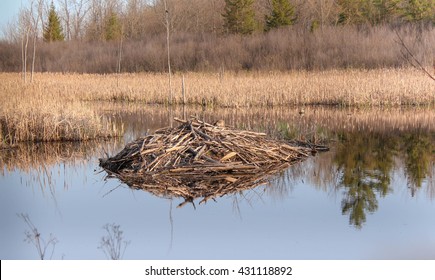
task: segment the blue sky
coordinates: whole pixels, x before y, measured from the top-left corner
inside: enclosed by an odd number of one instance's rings
[[[21,6],[21,0],[0,0],[0,33],[2,33],[4,26],[9,22],[16,16],[18,15],[19,10]],[[26,1],[24,0],[22,4],[26,4]]]

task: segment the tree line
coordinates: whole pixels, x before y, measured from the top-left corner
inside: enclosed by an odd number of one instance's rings
[[[2,29],[8,41],[19,41],[23,32],[30,28],[46,41],[61,40],[84,40],[88,41],[103,40],[114,40],[122,37],[126,39],[141,40],[149,36],[165,32],[165,13],[169,12],[169,25],[171,32],[229,34],[227,33],[251,34],[291,25],[295,25],[312,31],[327,26],[395,24],[409,22],[422,22],[435,24],[435,0],[310,0],[306,1],[300,0],[56,0],[29,0],[28,5],[24,6],[15,19]],[[167,5],[166,11],[164,1]]]
[[[431,48],[435,26],[435,0],[240,0],[28,0],[13,21],[3,27],[4,39],[0,41],[0,71],[21,71],[26,79],[26,71],[66,71],[108,73],[123,71],[167,71],[165,50],[168,40],[167,33],[170,33],[172,63],[175,71],[215,71],[221,69],[238,70],[249,69],[270,70],[308,69],[323,69],[339,67],[397,67],[403,65],[403,51],[395,44],[396,30],[402,30],[404,40],[412,46],[416,56],[423,62],[432,64]]]

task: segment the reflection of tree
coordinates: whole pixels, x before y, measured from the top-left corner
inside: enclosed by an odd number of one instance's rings
[[[374,134],[351,133],[340,136],[340,145],[338,146],[334,161],[341,174],[339,185],[345,189],[345,195],[342,204],[342,213],[350,215],[350,223],[360,228],[366,220],[366,212],[372,213],[377,210],[378,204],[376,192],[383,196],[389,193],[390,177],[390,173],[393,167],[393,158],[396,148],[396,142],[393,137]]]
[[[120,228],[120,225],[112,224],[105,224],[102,228],[106,231],[107,235],[102,237],[100,242],[100,246],[98,248],[102,250],[109,259],[114,260],[118,260],[122,258],[125,251],[130,242],[131,241],[125,241],[123,236],[123,232]]]
[[[404,148],[406,153],[405,160],[405,166],[408,179],[408,183],[411,190],[412,197],[413,195],[414,197],[416,189],[421,187],[424,179],[430,175],[430,166],[434,151],[435,151],[435,146],[429,135],[424,135],[419,132],[407,134],[404,140]]]
[[[30,230],[25,232],[26,237],[25,239],[28,243],[32,243],[35,247],[38,253],[39,258],[43,261],[46,257],[47,250],[51,247],[51,251],[50,258],[51,259],[53,255],[55,247],[58,241],[56,237],[51,234],[49,235],[49,239],[45,240],[41,235],[41,234],[38,230],[34,225],[27,214],[22,213],[18,217],[22,218]]]

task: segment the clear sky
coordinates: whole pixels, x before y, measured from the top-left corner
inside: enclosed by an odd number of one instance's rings
[[[26,0],[20,1],[22,0],[0,0],[0,36],[3,36],[3,29],[5,25],[9,22],[15,17],[17,16],[22,3],[23,1],[23,5],[27,4]]]

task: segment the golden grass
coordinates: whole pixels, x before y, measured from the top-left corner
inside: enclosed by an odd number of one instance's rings
[[[0,101],[2,105],[0,109],[0,143],[14,143],[18,141],[39,141],[84,140],[110,136],[118,133],[95,112],[97,106],[87,101],[116,101],[139,102],[149,104],[168,104],[168,82],[166,73],[148,73],[113,75],[77,74],[36,73],[34,83],[23,86],[18,73],[0,73]],[[435,105],[435,83],[419,71],[412,69],[391,69],[361,70],[349,69],[307,72],[306,71],[292,72],[184,73],[186,104],[204,104],[208,106],[237,108],[242,107],[269,107],[295,105],[310,105],[373,106]],[[174,104],[183,103],[182,92],[182,73],[173,75]]]
[[[283,72],[195,73],[185,73],[186,99],[186,104],[202,104],[205,100],[206,104],[222,107],[240,107],[315,104],[353,106],[377,106],[422,105],[435,104],[435,83],[427,77],[423,73],[413,69],[389,69],[361,70],[349,69],[343,70]],[[163,73],[141,73],[137,74],[107,75],[85,74],[37,74],[35,87],[46,95],[64,100],[76,99],[90,101],[94,100],[143,102],[150,104],[167,104],[169,94],[167,74]],[[182,73],[174,74],[173,81],[174,103],[178,104],[182,103]],[[1,80],[17,80],[17,74],[0,74]]]
[[[89,108],[85,103],[73,97],[65,101],[64,94],[58,93],[61,89],[46,83],[37,82],[31,85],[24,86],[20,85],[19,80],[15,75],[9,75],[1,74],[0,97],[0,101],[2,105],[0,109],[0,145],[12,145],[18,142],[29,141],[34,142],[45,141],[80,141],[101,138],[111,137],[117,135],[116,131],[112,129],[109,122],[96,114],[93,109]]]

